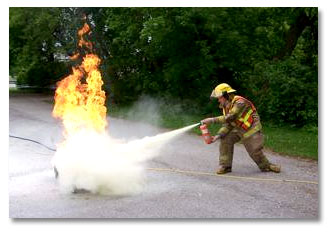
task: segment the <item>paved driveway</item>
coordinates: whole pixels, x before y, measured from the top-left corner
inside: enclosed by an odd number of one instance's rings
[[[192,134],[185,134],[184,136],[166,145],[159,156],[148,162],[146,171],[147,183],[143,192],[138,195],[119,197],[95,195],[90,193],[64,194],[59,191],[59,187],[54,177],[50,161],[54,152],[38,144],[14,138],[9,138],[9,217],[14,218],[314,218],[318,218],[319,205],[318,196],[318,167],[317,162],[297,159],[272,154],[268,154],[268,158],[273,162],[281,164],[282,170],[281,174],[269,173],[261,173],[240,144],[236,146],[232,173],[227,176],[217,176],[213,174],[217,167],[218,159],[218,144],[205,145],[200,137]],[[11,135],[29,138],[40,142],[55,149],[55,144],[62,140],[61,127],[59,121],[52,118],[51,114],[52,108],[51,97],[30,94],[10,96],[9,103],[9,130]],[[148,136],[167,131],[143,123],[133,122],[119,119],[109,118],[109,132],[115,137],[125,139]]]

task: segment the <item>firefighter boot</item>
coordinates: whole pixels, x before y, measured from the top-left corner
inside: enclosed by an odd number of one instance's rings
[[[260,168],[261,171],[264,172],[271,172],[280,173],[280,170],[281,166],[279,165],[274,164],[270,163],[269,162],[268,166]]]
[[[231,171],[231,167],[225,167],[221,166],[216,172],[216,174],[220,175],[224,174],[232,172]]]
[[[269,170],[276,173],[280,173],[281,166],[279,165],[274,164],[270,163],[269,168]]]

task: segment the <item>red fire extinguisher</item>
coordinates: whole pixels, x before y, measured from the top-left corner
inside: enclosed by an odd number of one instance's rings
[[[202,131],[202,136],[206,144],[211,144],[212,142],[212,138],[208,129],[207,125],[205,124],[201,124],[200,127],[201,133]]]

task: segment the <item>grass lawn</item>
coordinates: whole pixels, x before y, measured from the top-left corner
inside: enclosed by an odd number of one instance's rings
[[[298,156],[318,160],[318,132],[317,128],[303,129],[305,128],[299,129],[295,128],[286,126],[278,127],[273,126],[269,124],[264,124],[263,131],[265,135],[265,147],[266,147],[276,152],[288,155]]]

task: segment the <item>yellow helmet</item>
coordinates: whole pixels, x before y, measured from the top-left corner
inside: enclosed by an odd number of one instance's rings
[[[218,85],[217,85],[214,90],[213,90],[211,95],[210,98],[218,98],[220,97],[226,93],[232,93],[237,91],[233,89],[232,90],[231,86],[225,83],[223,83]]]

